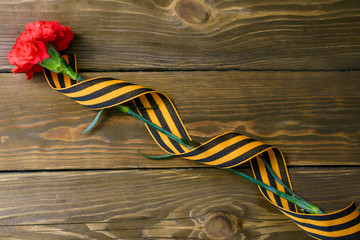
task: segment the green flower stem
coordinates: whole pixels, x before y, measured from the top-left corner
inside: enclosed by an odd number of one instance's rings
[[[282,182],[279,178],[273,171],[271,167],[264,158],[260,155],[258,157],[262,160],[264,164],[267,169],[277,182],[293,195],[296,198],[311,207],[312,210],[314,210],[314,212],[320,214],[324,214],[324,212],[316,206],[308,202],[292,191],[292,189]],[[301,207],[299,204],[295,203],[297,205]],[[304,208],[305,210],[307,209],[305,208]],[[309,211],[308,209],[307,211]]]
[[[266,184],[241,172],[237,171],[233,169],[226,169],[232,172],[273,193],[293,203],[302,208],[305,212],[313,214],[322,214],[323,212],[316,206],[304,200],[291,191],[291,189],[282,182],[276,175],[271,168],[264,159],[262,159],[266,167],[269,171],[272,176],[284,187],[294,195],[291,196],[278,190],[277,189]],[[44,67],[56,73],[62,73],[68,76],[73,79],[80,81],[84,81],[84,79],[75,72],[66,62],[51,44],[47,46],[47,51],[50,56],[49,58],[42,61],[39,65]],[[131,110],[128,106],[119,105],[115,107],[124,113],[128,114],[142,121],[151,127],[164,134],[175,141],[189,149],[193,149],[195,147],[201,144],[195,141],[190,141],[176,136],[153,123]],[[161,159],[173,156],[168,154],[168,155],[161,156],[153,159]]]
[[[277,195],[295,204],[304,210],[305,212],[313,214],[323,214],[323,212],[316,206],[306,201],[297,195],[287,186],[279,179],[265,160],[261,156],[261,158],[271,174],[281,185],[294,195],[294,197],[287,194],[278,190],[277,189],[266,184],[241,172],[237,171],[233,169],[226,169],[250,181],[255,184],[256,184]],[[123,112],[129,114],[134,117],[140,120],[164,134],[170,138],[176,141],[189,149],[192,149],[201,144],[194,141],[189,141],[178,137],[151,122],[134,112],[128,107],[123,105],[115,106]],[[150,159],[162,159],[167,158],[173,156],[170,154],[162,156],[156,157]],[[142,154],[140,155],[148,157]]]
[[[305,201],[304,199],[299,196],[294,192],[292,191],[290,187],[289,187],[279,179],[279,178],[273,171],[271,167],[264,158],[260,155],[258,157],[260,158],[269,172],[276,181],[288,191],[295,197],[301,200]]]
[[[77,74],[67,63],[63,57],[59,54],[53,46],[49,44],[47,47],[47,52],[50,56],[49,58],[45,59],[38,63],[39,65],[48,69],[58,74],[58,73],[62,73],[68,76],[73,79],[80,81],[81,81],[85,80]]]
[[[142,121],[151,127],[162,133],[168,137],[174,140],[180,144],[190,149],[199,145],[201,145],[199,143],[181,138],[178,137],[160,127],[139,115],[133,111],[127,106],[123,105],[114,106],[124,113],[126,113]]]
[[[304,210],[308,213],[315,214],[323,214],[323,212],[316,206],[304,200],[300,199],[298,199],[280,191],[268,185],[241,172],[237,171],[233,169],[227,169],[230,171],[246,179],[275,194],[295,204]]]

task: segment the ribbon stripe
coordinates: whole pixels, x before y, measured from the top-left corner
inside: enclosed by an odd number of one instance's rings
[[[181,120],[178,115],[176,110],[174,106],[167,96],[158,92],[154,93],[144,95],[139,97],[140,105],[144,108],[138,108],[139,114],[152,122],[157,125],[177,136],[187,140],[191,140],[190,136],[187,132]],[[172,150],[166,152],[173,154],[178,154],[185,153],[188,149],[163,134],[159,134],[156,130],[147,126],[148,129],[151,134],[160,147],[161,147],[165,150],[169,146]],[[137,102],[135,98],[135,104],[138,104],[138,100]]]
[[[109,108],[127,102],[132,102],[137,108],[139,114],[150,121],[177,136],[187,140],[191,139],[172,101],[165,95],[149,88],[108,77],[93,78],[79,83],[61,74],[55,74],[44,68],[45,76],[50,86],[75,101],[91,109],[100,109]],[[233,132],[222,134],[193,149],[188,149],[154,129],[146,125],[149,132],[157,144],[167,153],[177,155],[190,160],[220,168],[232,168],[249,161],[254,178],[290,195],[292,194],[279,184],[266,167],[264,162],[259,158],[260,154],[270,166],[279,179],[292,189],[291,183],[284,157],[280,150],[243,135]],[[324,240],[353,240],[360,239],[360,214],[354,203],[337,212],[325,214],[308,214],[300,213],[294,204],[260,187],[260,191],[266,199],[292,220],[301,228],[314,238]],[[65,56],[65,58],[76,71],[76,56]]]

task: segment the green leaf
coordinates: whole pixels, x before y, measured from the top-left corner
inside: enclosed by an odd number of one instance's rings
[[[83,134],[87,132],[93,128],[95,126],[104,110],[105,109],[101,109],[97,114],[96,116],[92,122],[81,134]]]
[[[176,156],[176,155],[169,154],[165,155],[158,156],[152,157],[146,155],[141,153],[137,150],[136,150],[139,155],[140,153],[140,155],[149,159],[156,160],[166,159],[169,158]]]

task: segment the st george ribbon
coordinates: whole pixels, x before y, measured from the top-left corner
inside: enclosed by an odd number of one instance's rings
[[[138,113],[143,117],[178,137],[192,141],[172,101],[164,94],[149,88],[113,78],[105,77],[92,78],[81,82],[77,82],[62,74],[57,74],[44,68],[45,77],[52,88],[65,95],[82,105],[95,110],[99,110],[130,102],[136,105]],[[279,149],[250,138],[244,135],[234,132],[230,132],[217,136],[206,142],[190,150],[156,130],[146,125],[149,132],[155,141],[166,153],[178,156],[193,161],[219,168],[232,168],[246,162],[250,162],[254,178],[292,196],[292,194],[279,184],[266,167],[263,161],[259,158],[260,154],[270,166],[280,180],[292,189],[289,175],[283,155]],[[321,214],[309,214],[303,213],[292,203],[259,186],[260,191],[266,199],[311,236],[316,239],[327,240],[360,240],[360,214],[354,202],[344,209],[331,213]],[[76,56],[65,56],[66,61],[76,70]]]

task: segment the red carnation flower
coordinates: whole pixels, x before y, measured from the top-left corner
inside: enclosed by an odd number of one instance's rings
[[[58,21],[39,21],[27,24],[25,27],[25,31],[17,39],[12,51],[8,52],[8,59],[11,64],[17,66],[11,71],[15,73],[20,72],[26,72],[27,79],[31,79],[34,72],[42,72],[42,68],[37,64],[41,61],[50,57],[47,52],[46,46],[50,44],[54,46],[57,51],[61,51],[67,49],[73,38],[73,34],[71,29],[67,27],[59,25]]]

